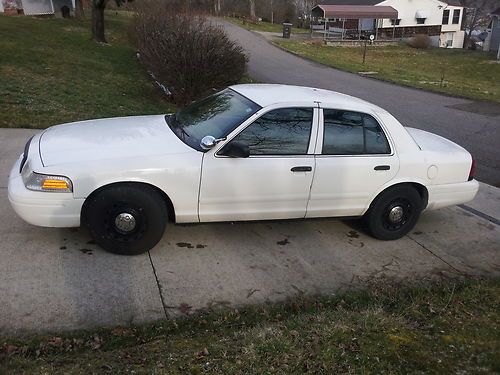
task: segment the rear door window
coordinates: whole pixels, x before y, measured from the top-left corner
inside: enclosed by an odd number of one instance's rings
[[[383,130],[374,117],[367,114],[352,111],[324,109],[324,125],[322,154],[327,155],[351,155],[374,154],[390,154],[391,152],[389,144]]]

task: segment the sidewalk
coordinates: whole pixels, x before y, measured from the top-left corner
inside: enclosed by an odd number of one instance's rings
[[[476,199],[464,208],[455,207],[424,213],[413,232],[401,240],[388,242],[375,240],[358,229],[356,223],[331,219],[249,223],[227,223],[169,226],[161,243],[148,254],[135,257],[116,256],[100,250],[83,230],[75,229],[55,229],[30,226],[17,217],[10,207],[7,197],[7,177],[12,164],[22,151],[25,141],[34,131],[26,129],[0,129],[0,323],[0,335],[15,335],[34,332],[81,329],[144,322],[191,313],[199,309],[277,301],[299,294],[327,294],[351,288],[357,288],[376,278],[387,277],[396,280],[427,280],[445,277],[500,276],[499,189],[483,184]]]

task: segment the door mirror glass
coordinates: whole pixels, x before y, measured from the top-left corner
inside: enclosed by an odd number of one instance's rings
[[[249,157],[250,153],[250,151],[249,146],[241,142],[240,142],[235,141],[231,142],[222,149],[220,153],[222,155],[237,158],[245,158]]]

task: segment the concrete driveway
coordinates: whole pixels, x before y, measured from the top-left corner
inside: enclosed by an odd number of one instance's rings
[[[500,155],[498,149],[500,142],[500,103],[478,103],[470,100],[451,97],[396,85],[330,68],[304,59],[286,52],[272,45],[261,35],[241,28],[231,23],[216,20],[224,26],[230,37],[241,44],[249,56],[249,75],[262,82],[312,86],[336,91],[359,97],[376,104],[389,111],[405,125],[433,132],[452,140],[464,147],[478,160],[477,176],[480,181],[500,187]],[[499,80],[500,76],[491,78]]]
[[[402,280],[422,280],[446,277],[479,276],[500,277],[499,189],[483,185],[477,199],[465,208],[454,207],[424,214],[413,232],[401,240],[389,242],[376,241],[361,231],[356,223],[328,219],[304,221],[213,224],[170,226],[160,244],[148,254],[135,257],[116,256],[100,250],[85,232],[75,229],[55,229],[30,226],[17,217],[10,207],[7,197],[7,177],[11,166],[22,150],[25,142],[34,131],[23,129],[0,129],[0,335],[18,335],[23,333],[77,329],[153,321],[162,318],[192,313],[198,309],[282,300],[298,294],[326,294],[361,286],[373,278],[386,277]]]

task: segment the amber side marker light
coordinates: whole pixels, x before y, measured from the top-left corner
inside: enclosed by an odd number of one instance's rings
[[[45,179],[42,185],[42,189],[56,189],[65,190],[69,189],[69,187],[66,181],[60,180],[49,179]]]

